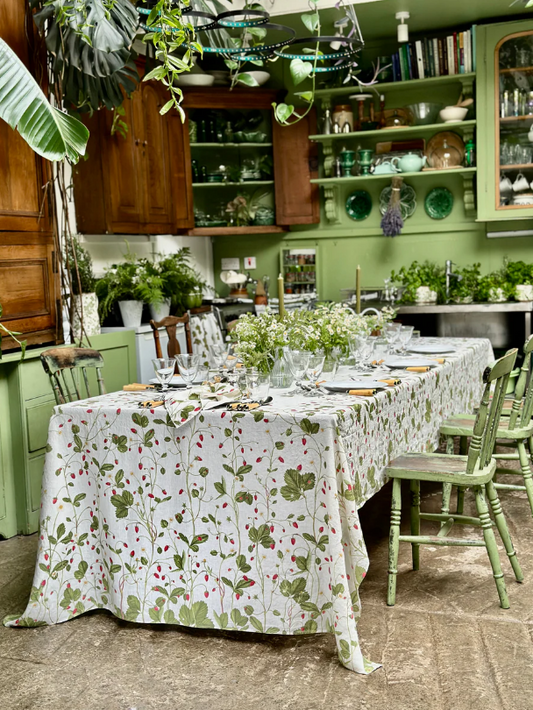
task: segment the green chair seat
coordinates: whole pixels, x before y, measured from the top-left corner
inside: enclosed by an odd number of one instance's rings
[[[386,472],[390,478],[398,478],[411,480],[415,472],[417,480],[446,482],[467,487],[478,485],[483,485],[492,478],[496,467],[496,462],[492,460],[488,466],[480,470],[476,470],[471,474],[467,473],[468,456],[456,455],[414,453],[401,456],[397,458],[387,467]]]
[[[440,434],[447,436],[472,436],[474,424],[476,419],[475,415],[464,415],[462,414],[451,417],[443,422],[440,427]],[[509,425],[511,421],[509,417],[502,417],[498,425],[497,436],[498,439],[526,439],[533,436],[533,423],[531,423],[510,429]]]

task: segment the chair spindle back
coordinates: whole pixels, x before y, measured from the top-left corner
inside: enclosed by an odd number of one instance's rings
[[[533,415],[533,378],[530,377],[531,360],[533,349],[533,336],[530,336],[525,343],[523,348],[524,358],[518,380],[516,385],[513,403],[509,421],[509,429],[515,428],[520,416],[520,424],[525,426],[529,424]]]
[[[87,367],[95,370],[99,395],[106,394],[105,386],[101,371],[104,365],[103,356],[96,350],[84,348],[74,348],[66,347],[49,349],[41,354],[41,360],[44,370],[49,377],[57,404],[64,404],[82,399],[85,396],[92,397],[87,371]],[[80,372],[87,393],[82,395],[80,378]]]
[[[509,351],[492,366],[486,368],[483,377],[485,386],[473,429],[473,434],[468,452],[467,465],[467,473],[472,474],[476,466],[480,469],[485,468],[490,462],[494,448],[498,428],[503,408],[505,394],[510,373],[514,366],[518,352],[516,348]],[[494,386],[492,400],[490,395],[492,386]]]

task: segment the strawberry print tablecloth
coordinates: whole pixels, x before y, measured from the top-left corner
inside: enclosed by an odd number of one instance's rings
[[[42,490],[40,545],[30,600],[22,617],[6,617],[4,624],[23,627],[61,623],[92,609],[105,609],[128,621],[279,634],[305,634],[325,632],[334,633],[340,660],[348,669],[367,674],[379,666],[362,657],[356,625],[361,612],[358,590],[369,564],[357,510],[385,484],[384,468],[389,460],[407,451],[433,451],[437,445],[439,422],[452,414],[472,410],[481,393],[481,374],[493,355],[488,339],[455,340],[457,352],[427,374],[413,374],[370,399],[343,395],[282,397],[274,389],[274,401],[263,409],[245,413],[214,409],[190,418],[186,404],[178,427],[164,408],[139,409],[142,394],[121,392],[57,407],[51,419]]]

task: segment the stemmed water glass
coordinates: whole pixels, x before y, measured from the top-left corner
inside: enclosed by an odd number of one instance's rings
[[[391,351],[394,351],[399,340],[401,331],[401,324],[397,323],[387,323],[383,329],[383,333],[386,340],[390,347]]]
[[[286,394],[290,396],[296,394],[301,386],[301,383],[304,378],[309,365],[311,353],[307,351],[297,350],[289,350],[286,354],[288,364],[295,381],[295,389]]]
[[[186,389],[190,389],[194,380],[197,376],[200,365],[200,355],[196,354],[180,354],[175,356],[180,374],[186,384]]]
[[[209,351],[212,361],[220,373],[223,369],[226,363],[229,353],[228,348],[225,343],[217,343],[209,346]]]
[[[405,353],[407,346],[411,340],[413,334],[414,326],[406,326],[402,325],[401,328],[399,338],[399,353]]]
[[[318,388],[317,381],[322,373],[325,361],[325,355],[319,353],[317,354],[316,353],[310,355],[306,372],[307,376],[312,384],[316,387],[318,393],[322,394]],[[310,394],[314,392],[312,389]]]
[[[166,358],[157,358],[152,360],[156,376],[161,386],[162,391],[168,390],[168,385],[174,376],[175,368],[175,360]]]

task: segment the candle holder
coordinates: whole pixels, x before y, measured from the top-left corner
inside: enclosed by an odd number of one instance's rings
[[[368,176],[370,173],[370,168],[372,164],[373,156],[373,150],[369,149],[358,149],[358,161],[361,168],[362,175]]]
[[[340,159],[342,170],[342,177],[350,177],[352,168],[355,164],[355,151],[351,150],[343,150],[340,154]]]

